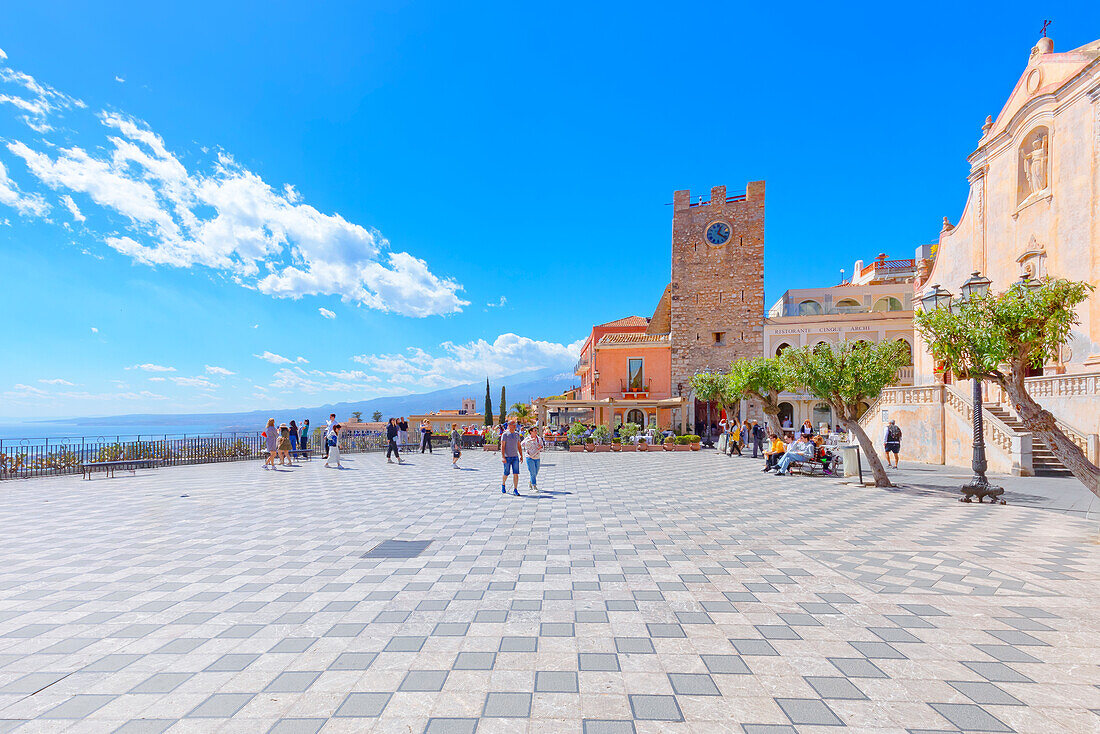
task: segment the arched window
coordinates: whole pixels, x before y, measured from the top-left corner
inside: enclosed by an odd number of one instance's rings
[[[881,312],[899,311],[904,310],[901,301],[897,298],[888,296],[880,298],[876,301],[872,309],[873,312]]]
[[[912,345],[905,338],[900,338],[896,340],[905,346],[906,349],[905,354],[905,360],[903,363],[904,366],[909,366],[913,365]]]
[[[629,423],[633,423],[643,428],[646,426],[645,416],[642,410],[634,408],[627,413],[626,421]]]
[[[830,349],[830,345],[828,341],[823,340],[814,345],[812,352],[819,354]]]
[[[821,304],[813,299],[809,300],[806,300],[800,303],[798,308],[799,314],[804,316],[809,315],[820,315],[823,311]]]
[[[851,313],[858,312],[862,306],[857,300],[850,298],[844,298],[834,304],[834,308],[840,313]]]
[[[790,344],[783,342],[776,348],[775,352],[775,356],[779,356],[787,350],[792,348]]]
[[[793,428],[793,412],[794,412],[792,404],[788,402],[783,402],[778,405],[778,416],[781,427],[788,428]]]

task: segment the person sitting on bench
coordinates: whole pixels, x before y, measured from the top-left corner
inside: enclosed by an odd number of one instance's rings
[[[777,467],[780,460],[786,450],[786,444],[774,432],[769,435],[769,442],[765,450],[765,456],[766,464],[763,471],[767,472]]]
[[[812,442],[804,435],[799,435],[797,439],[784,454],[779,461],[776,476],[783,475],[787,473],[792,463],[801,463],[814,460],[816,453],[816,448]]]

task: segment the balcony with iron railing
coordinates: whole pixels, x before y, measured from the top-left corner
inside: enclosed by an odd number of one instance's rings
[[[650,390],[650,380],[620,380],[620,387],[623,398],[640,397],[647,397]]]

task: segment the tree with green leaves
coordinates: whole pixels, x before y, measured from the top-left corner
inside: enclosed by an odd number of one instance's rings
[[[499,420],[501,427],[506,426],[507,418],[506,397],[505,388],[502,384],[500,399],[500,411]]]
[[[1060,348],[1068,341],[1072,327],[1080,323],[1076,308],[1090,296],[1093,286],[1085,282],[1049,279],[1016,283],[1001,293],[976,294],[952,307],[917,311],[914,325],[927,342],[932,356],[960,379],[978,379],[992,381],[1006,392],[1023,426],[1042,440],[1054,455],[1092,492],[1100,497],[1100,470],[1062,430],[1053,415],[1031,397],[1024,384],[1029,368],[1042,368],[1045,363],[1058,360]]]
[[[352,414],[353,421],[357,423],[361,422],[362,415],[362,411],[353,411]]]
[[[532,417],[532,412],[529,404],[517,402],[512,406],[511,411],[512,415],[523,425],[527,425],[530,421]]]
[[[731,363],[727,378],[727,391],[732,398],[754,398],[760,402],[771,429],[777,435],[783,435],[779,418],[779,394],[790,389],[790,377],[787,363],[778,357],[761,357],[747,359],[739,359]]]
[[[372,413],[372,420],[377,423],[381,421],[383,413],[377,410]]]
[[[871,439],[859,424],[861,403],[875,401],[885,387],[896,382],[898,370],[906,360],[906,344],[890,340],[875,343],[846,341],[836,344],[822,343],[812,349],[805,347],[785,351],[779,358],[788,372],[792,386],[798,386],[828,404],[841,424],[856,437],[867,459],[878,487],[892,486]]]
[[[487,377],[486,384],[486,388],[484,408],[484,425],[490,428],[493,424],[492,401],[491,400],[489,381]]]
[[[706,371],[694,374],[690,379],[690,383],[697,399],[708,403],[717,402],[722,409],[728,411],[733,401],[729,396],[727,379],[725,373]],[[705,432],[708,445],[710,445],[710,426],[708,422]]]

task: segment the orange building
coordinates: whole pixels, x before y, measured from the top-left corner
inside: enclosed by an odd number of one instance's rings
[[[593,422],[613,424],[629,422],[648,428],[657,422],[662,428],[673,423],[672,408],[661,408],[653,403],[672,398],[671,373],[671,351],[669,334],[647,334],[651,319],[640,316],[630,316],[595,326],[582,346],[575,372],[580,379],[579,401],[615,401],[615,405],[599,406]],[[642,401],[632,406],[630,401]]]

